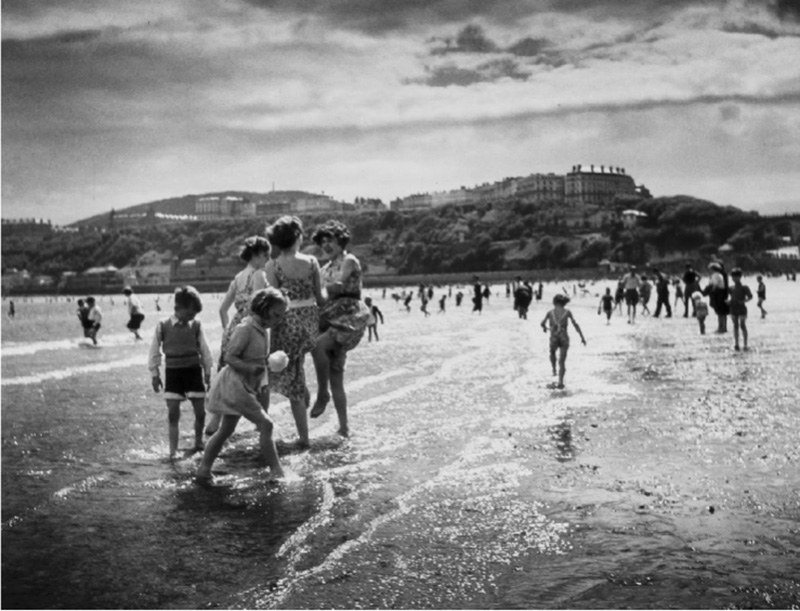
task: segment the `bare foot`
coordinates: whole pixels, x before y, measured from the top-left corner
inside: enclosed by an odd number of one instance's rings
[[[337,432],[339,435],[346,438],[349,437],[349,429],[345,428],[339,428]]]
[[[310,413],[310,418],[316,418],[320,416],[325,410],[330,399],[330,396],[319,396],[315,402],[313,407]]]

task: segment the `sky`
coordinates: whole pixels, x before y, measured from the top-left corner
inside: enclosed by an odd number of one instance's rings
[[[3,0],[2,13],[2,218],[45,218],[63,225],[100,213],[160,199],[225,190],[305,190],[352,202],[357,196],[391,200],[416,193],[447,190],[536,173],[567,174],[575,164],[621,167],[655,196],[688,195],[765,214],[800,211],[800,0],[136,0]]]

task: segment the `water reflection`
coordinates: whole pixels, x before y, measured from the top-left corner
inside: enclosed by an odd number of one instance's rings
[[[556,459],[560,462],[568,462],[574,460],[576,452],[573,443],[572,421],[565,419],[549,429],[549,434],[555,443],[556,453]]]

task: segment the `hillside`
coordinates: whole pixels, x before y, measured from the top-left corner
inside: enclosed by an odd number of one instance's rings
[[[195,204],[198,199],[204,197],[222,197],[226,196],[247,198],[252,201],[278,202],[317,195],[302,191],[274,191],[266,193],[243,191],[224,191],[200,194],[192,194],[139,204],[121,209],[114,210],[114,214],[142,214],[151,211],[164,214],[186,216],[195,214]],[[107,212],[74,222],[70,226],[74,227],[89,226],[107,226],[110,213]]]
[[[788,243],[797,244],[800,237],[800,217],[765,217],[686,196],[633,200],[629,199],[608,207],[570,207],[507,201],[461,209],[447,206],[430,210],[341,213],[337,215],[352,231],[351,249],[364,262],[368,274],[383,273],[406,275],[583,268],[596,268],[601,260],[655,265],[677,269],[688,259],[700,262],[723,249],[731,262],[752,269],[765,269],[775,263],[762,257],[764,250]],[[104,226],[84,220],[75,233],[53,231],[43,236],[3,235],[2,247],[3,268],[27,269],[31,275],[44,274],[56,277],[67,271],[83,271],[90,267],[111,264],[119,268],[188,259],[235,263],[243,239],[250,235],[263,234],[267,218],[207,221],[171,222],[153,217],[134,227],[108,228],[107,217]],[[327,214],[302,216],[306,230],[305,251],[321,256],[309,239],[315,227],[331,217]],[[621,212],[633,208],[645,214],[634,226],[626,226]],[[160,209],[171,214],[183,213],[179,203],[195,196],[163,200],[173,206]]]

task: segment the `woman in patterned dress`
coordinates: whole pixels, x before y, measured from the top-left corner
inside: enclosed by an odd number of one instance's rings
[[[289,399],[298,432],[298,446],[309,447],[307,412],[309,397],[305,375],[305,355],[315,347],[319,327],[318,306],[323,305],[319,263],[315,257],[298,252],[302,243],[303,227],[299,218],[291,216],[283,216],[266,230],[270,243],[280,251],[279,255],[268,263],[266,269],[269,284],[281,290],[289,299],[289,309],[284,319],[272,329],[272,351],[282,350],[288,355],[289,363],[285,370],[270,375],[270,391],[282,394]]]
[[[236,328],[248,314],[250,301],[253,295],[258,291],[268,286],[267,278],[264,267],[269,258],[270,246],[266,238],[259,236],[253,236],[246,239],[240,253],[240,258],[247,262],[247,266],[234,277],[230,284],[219,310],[220,318],[223,330],[218,366],[218,370],[223,369],[226,348],[231,336]],[[219,427],[221,417],[217,414],[209,414],[205,431],[207,435],[213,435]],[[233,304],[236,310],[232,319],[228,319],[228,311]]]
[[[322,414],[332,396],[339,422],[339,434],[348,437],[347,402],[343,379],[347,352],[354,349],[364,335],[370,311],[361,299],[361,267],[357,258],[345,250],[350,238],[350,232],[344,224],[332,220],[319,227],[311,238],[329,257],[328,263],[322,268],[322,283],[327,293],[327,302],[320,312],[320,334],[312,354],[318,382],[317,398],[311,412],[312,419]]]

